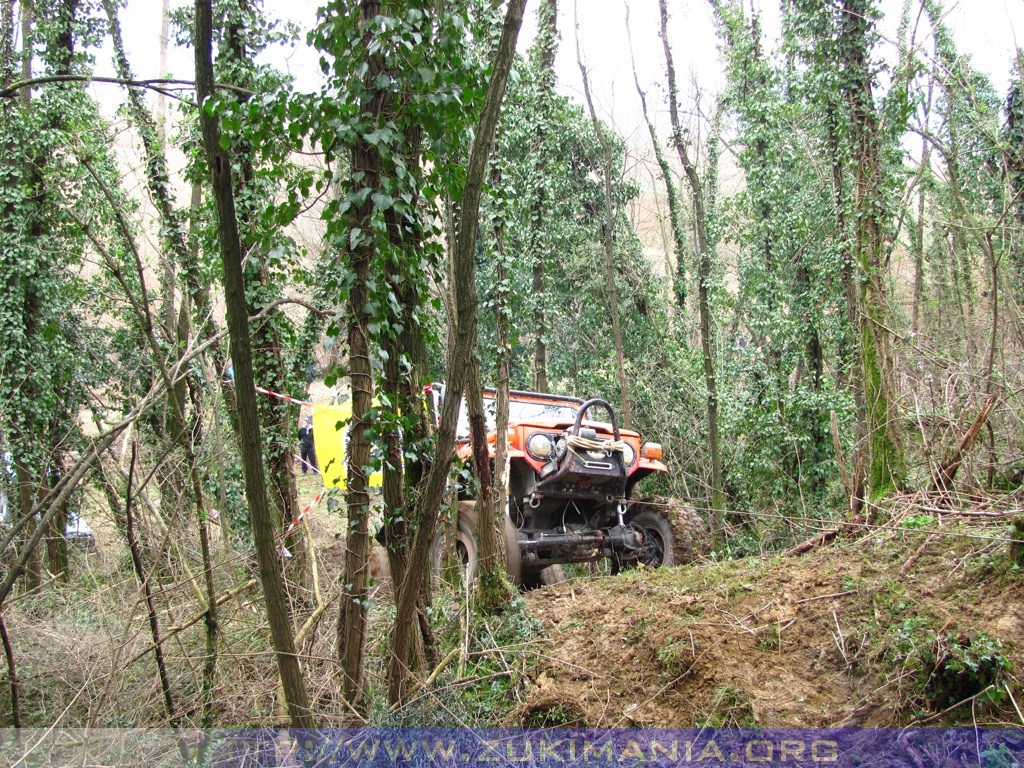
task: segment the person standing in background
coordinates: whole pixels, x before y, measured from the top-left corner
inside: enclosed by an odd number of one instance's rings
[[[302,474],[305,475],[308,469],[318,470],[314,444],[313,429],[311,417],[307,417],[298,431],[298,435],[300,442],[300,453]]]

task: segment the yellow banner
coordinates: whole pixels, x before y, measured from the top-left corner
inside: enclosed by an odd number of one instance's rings
[[[352,416],[352,402],[336,405],[315,405],[312,413],[315,452],[325,487],[345,489],[345,457],[348,440],[348,429]],[[372,489],[382,487],[383,474],[379,470],[370,475],[369,485]]]

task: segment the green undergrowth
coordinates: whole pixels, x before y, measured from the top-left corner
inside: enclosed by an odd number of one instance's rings
[[[1009,698],[1004,684],[1012,673],[1013,666],[1007,654],[1009,649],[1005,642],[983,631],[943,628],[936,625],[936,620],[927,616],[908,616],[884,628],[872,624],[864,629],[874,648],[874,658],[894,695],[889,698],[898,711],[920,719],[974,698],[980,706],[1001,705]],[[964,709],[964,717],[971,719],[971,707]]]
[[[438,642],[435,656],[444,666],[431,684],[414,692],[400,709],[393,711],[386,704],[386,696],[378,695],[370,724],[382,727],[492,727],[504,723],[521,702],[528,669],[534,664],[540,641],[541,623],[530,614],[521,595],[516,593],[501,611],[485,615],[472,604],[469,608],[470,624],[467,632],[465,620],[468,609],[464,601],[447,594],[436,597],[430,613]]]

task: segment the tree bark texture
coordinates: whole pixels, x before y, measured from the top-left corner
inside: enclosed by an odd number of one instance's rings
[[[557,0],[541,0],[538,12],[538,30],[535,50],[538,61],[537,107],[539,114],[534,137],[534,179],[538,181],[544,178],[547,166],[545,154],[546,132],[546,122],[550,117],[551,100],[556,82],[554,63],[558,47]],[[534,358],[533,362],[535,391],[548,392],[546,339],[547,323],[545,264],[548,257],[546,242],[543,236],[545,204],[545,191],[542,183],[538,183],[531,211],[529,243],[532,254],[532,298],[534,310]]]
[[[684,170],[690,190],[697,241],[698,269],[698,301],[703,364],[706,389],[708,447],[711,463],[710,492],[710,505],[712,509],[713,536],[720,536],[724,527],[724,482],[718,426],[718,392],[715,367],[713,329],[710,307],[710,289],[713,253],[708,231],[709,222],[705,202],[704,187],[685,140],[678,113],[678,95],[674,65],[668,35],[668,17],[667,0],[659,0],[661,35],[665,54],[672,141]]]
[[[350,229],[363,234],[346,250],[347,269],[352,276],[348,297],[348,319],[347,332],[352,410],[346,457],[347,519],[344,584],[338,622],[338,652],[342,668],[344,697],[356,707],[361,706],[364,650],[368,604],[370,539],[369,530],[370,503],[367,467],[370,463],[371,442],[369,433],[374,383],[369,332],[370,315],[368,310],[370,266],[377,248],[372,235],[373,200],[368,193],[362,203],[351,206]],[[363,80],[365,92],[359,111],[368,124],[374,124],[389,106],[389,93],[374,82],[384,71],[383,56],[372,49],[373,36],[369,26],[381,12],[381,3],[376,0],[363,0],[360,4],[360,20],[367,65]],[[378,147],[361,138],[353,147],[351,163],[355,183],[372,191],[380,185],[381,159]]]
[[[882,186],[882,164],[878,120],[872,94],[868,37],[871,25],[869,14],[872,0],[843,0],[840,22],[840,45],[848,75],[844,88],[855,151],[855,190],[854,257],[859,284],[857,325],[859,340],[860,371],[864,393],[865,415],[864,431],[868,444],[868,491],[873,501],[882,498],[903,487],[905,470],[902,449],[898,440],[899,420],[896,413],[890,345],[891,327],[885,284],[885,271],[882,258],[884,243],[883,213],[885,204]]]
[[[230,159],[220,145],[220,131],[218,118],[204,109],[204,104],[212,95],[214,86],[212,52],[212,0],[195,0],[195,39],[197,91],[204,148],[209,166],[216,207],[221,257],[223,265],[228,324],[236,385],[246,496],[248,502],[269,623],[292,727],[311,728],[314,723],[301,670],[296,653],[282,576],[273,517],[268,501],[262,458],[262,447],[249,338],[249,327],[242,270],[242,251],[235,208]]]

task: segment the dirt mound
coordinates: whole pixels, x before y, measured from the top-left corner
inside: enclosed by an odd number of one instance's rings
[[[983,528],[930,527],[919,532],[885,532],[815,550],[796,558],[754,559],[644,571],[543,589],[530,593],[527,600],[550,640],[524,712],[544,711],[546,722],[560,709],[591,726],[690,727],[697,726],[820,727],[841,725],[886,726],[915,723],[942,725],[961,721],[1022,726],[1014,674],[1024,669],[1024,655],[1018,645],[1024,636],[1024,574],[1008,559],[1006,542],[1007,526]]]

